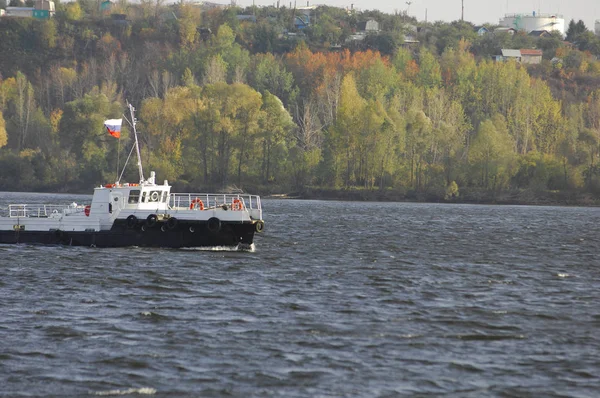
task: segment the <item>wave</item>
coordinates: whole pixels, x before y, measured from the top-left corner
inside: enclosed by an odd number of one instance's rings
[[[128,395],[132,394],[145,395],[153,395],[157,392],[154,388],[143,387],[141,388],[131,388],[124,390],[110,390],[106,391],[90,392],[90,395],[103,396],[111,396]]]

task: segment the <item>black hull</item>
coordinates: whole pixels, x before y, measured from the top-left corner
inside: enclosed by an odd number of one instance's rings
[[[131,246],[173,248],[200,247],[238,247],[243,248],[250,247],[253,241],[256,226],[252,223],[221,222],[218,229],[204,222],[187,222],[179,221],[175,226],[159,222],[150,227],[146,224],[127,226],[125,220],[121,221],[117,220],[111,230],[91,232],[85,231],[26,231],[0,231],[0,243],[7,244],[23,243],[30,244],[58,244],[76,246],[107,247],[126,247]]]

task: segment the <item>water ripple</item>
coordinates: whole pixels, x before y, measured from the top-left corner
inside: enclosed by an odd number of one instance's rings
[[[131,248],[110,250],[45,246],[0,245],[2,278],[0,284],[0,396],[197,396],[374,397],[409,396],[588,397],[597,396],[597,377],[600,372],[600,338],[596,332],[600,324],[600,254],[600,208],[516,207],[264,200],[267,230],[257,238],[253,252]],[[45,202],[47,196],[31,196]]]

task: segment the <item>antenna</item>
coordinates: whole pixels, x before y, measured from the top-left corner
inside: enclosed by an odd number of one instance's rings
[[[138,160],[138,165],[140,180],[140,184],[142,184],[144,180],[143,173],[141,157],[139,146],[139,143],[137,134],[136,125],[137,121],[134,114],[135,108],[129,103],[128,102],[128,107],[130,111],[131,122],[133,129],[135,140],[135,144]]]
[[[410,6],[412,3],[412,1],[406,1],[407,6],[408,6],[405,12],[404,11],[403,22],[404,23],[406,22],[406,18],[409,12]]]
[[[461,14],[461,21],[464,21],[464,0],[461,0],[461,7],[462,5],[461,11],[462,9]]]

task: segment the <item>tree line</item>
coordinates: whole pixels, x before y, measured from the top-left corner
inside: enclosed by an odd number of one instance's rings
[[[92,1],[59,4],[56,19],[44,20],[0,18],[0,189],[8,190],[81,191],[102,183],[114,181],[132,146],[131,130],[126,127],[119,141],[108,135],[103,128],[104,119],[121,117],[127,100],[137,106],[144,165],[182,188],[219,189],[233,185],[260,193],[300,191],[312,188],[399,192],[406,196],[424,195],[432,199],[451,199],[468,190],[496,193],[517,190],[581,192],[600,193],[600,63],[593,56],[595,39],[582,24],[571,23],[568,34],[575,44],[567,44],[555,35],[534,40],[524,34],[477,36],[472,25],[465,22],[422,24],[416,33],[411,24],[420,24],[405,16],[368,11],[350,13],[330,7],[318,7],[315,22],[300,35],[287,36],[295,10],[275,7],[203,11],[189,4],[163,5],[159,2],[118,3],[114,11],[127,15],[126,23],[99,13]],[[510,46],[545,48],[543,64],[528,67],[514,62],[493,62],[490,56]],[[345,41],[361,19],[379,18],[383,31],[358,43]],[[414,31],[420,45],[405,45],[402,38]],[[238,21],[238,13],[254,13],[258,22]],[[126,174],[131,182],[136,174],[133,162]]]

